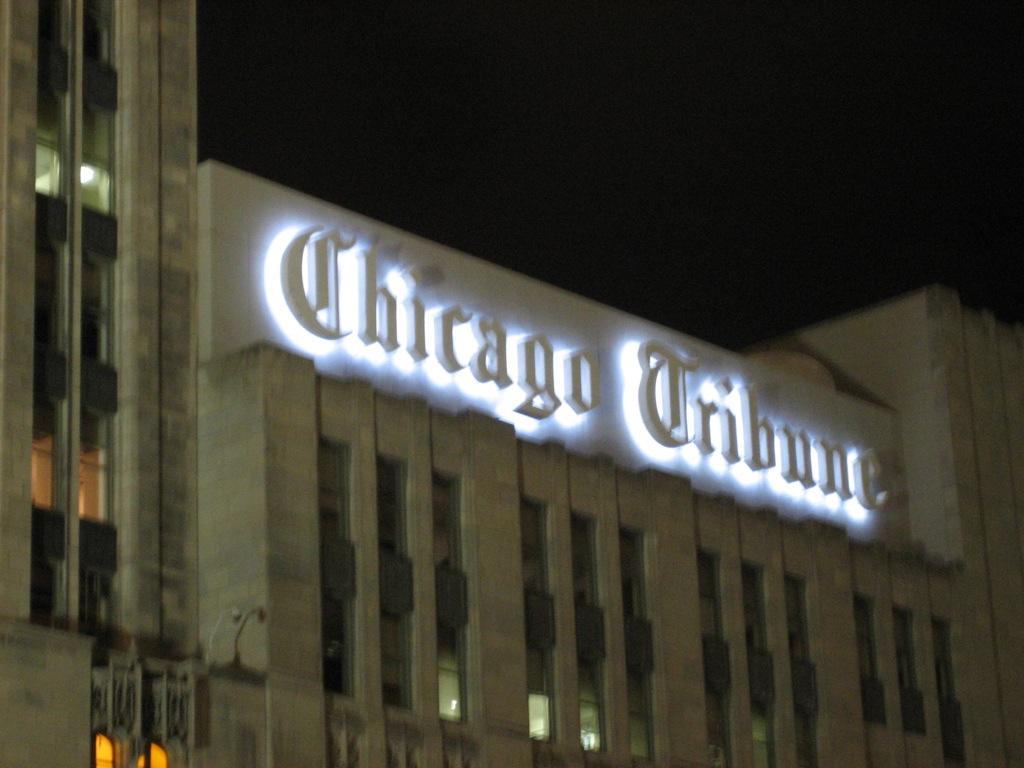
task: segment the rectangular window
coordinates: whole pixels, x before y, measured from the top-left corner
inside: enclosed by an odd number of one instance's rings
[[[380,617],[382,677],[382,693],[383,703],[387,706],[407,708],[411,705],[408,636],[407,621],[405,617],[394,616],[382,612]]]
[[[747,647],[762,650],[766,648],[766,636],[763,601],[762,573],[760,567],[747,563],[742,563],[742,593],[745,628],[745,636]]]
[[[867,598],[857,593],[854,597],[854,610],[855,628],[860,674],[863,679],[877,679],[877,668],[874,635],[872,603]]]
[[[594,542],[594,524],[592,520],[574,513],[571,517],[571,541],[574,594],[576,604],[597,605],[598,600]]]
[[[698,586],[700,605],[701,630],[703,636],[721,637],[721,616],[720,609],[717,561],[717,556],[699,549],[697,557],[698,569]]]
[[[751,709],[753,746],[753,768],[774,768],[774,755],[773,732],[770,709],[754,704]]]
[[[61,12],[63,4],[60,0],[39,0],[38,33],[40,39],[58,45],[63,45],[63,17]]]
[[[405,475],[403,465],[398,461],[378,456],[377,461],[377,506],[379,547],[394,552],[404,553],[406,548],[404,511],[405,501],[404,487]]]
[[[954,682],[949,622],[943,619],[932,617],[932,631],[937,692],[940,701],[953,701],[956,697]]]
[[[456,569],[460,564],[460,528],[458,495],[460,490],[457,481],[434,473],[433,478],[432,493],[434,566],[444,566]]]
[[[785,598],[790,658],[795,661],[808,661],[809,657],[805,603],[805,584],[804,579],[788,574],[785,577]]]
[[[528,699],[529,733],[531,739],[546,741],[552,739],[552,702],[553,694],[551,682],[550,655],[546,650],[531,648],[527,648],[527,677]]]
[[[460,570],[461,554],[461,519],[459,497],[459,482],[455,479],[434,473],[432,484],[433,547],[435,568],[444,574]],[[444,720],[459,721],[465,717],[465,675],[464,628],[450,626],[439,620],[436,624],[439,702],[439,716]]]
[[[113,187],[112,183],[114,142],[114,122],[113,113],[84,104],[82,111],[82,164],[80,170],[82,205],[105,214],[110,214],[113,210]]]
[[[82,409],[80,419],[81,444],[79,458],[79,488],[78,511],[80,517],[92,520],[107,520],[110,516],[110,466],[109,462],[111,431],[109,418]]]
[[[797,768],[817,768],[817,758],[814,716],[809,713],[794,711],[794,724],[795,728]]]
[[[350,540],[349,527],[350,482],[349,453],[345,446],[324,440],[319,442],[318,463],[319,526],[322,578],[322,585],[330,581],[326,574],[327,569],[342,569],[346,565],[338,561],[342,552],[348,552],[339,545]],[[322,594],[322,642],[324,686],[327,690],[342,694],[352,694],[352,677],[351,670],[353,649],[352,638],[353,607],[352,600],[325,589]]]
[[[544,508],[538,503],[522,498],[520,503],[521,533],[521,548],[524,589],[540,592],[547,592],[547,567],[546,524]]]
[[[728,702],[725,694],[706,687],[706,707],[707,737],[712,765],[721,768],[729,765],[729,733]]]
[[[578,679],[580,710],[580,736],[582,748],[587,751],[598,751],[603,749],[602,731],[603,717],[603,695],[601,666],[599,661],[585,661],[580,659],[578,663]]]
[[[113,21],[111,0],[85,0],[85,4],[83,17],[84,25],[83,35],[84,55],[92,60],[107,63],[112,62],[112,37]]]
[[[898,680],[901,690],[917,690],[916,672],[914,658],[912,613],[904,608],[894,607],[893,614]]]
[[[647,675],[632,672],[627,673],[628,716],[630,747],[630,753],[633,757],[648,759],[652,758],[649,679]]]
[[[641,534],[620,527],[619,535],[620,569],[622,584],[623,610],[626,617],[642,618],[646,615],[643,552],[643,545]]]
[[[462,631],[437,623],[437,647],[439,706],[439,715],[443,720],[460,721],[464,716],[464,660]]]
[[[113,287],[113,272],[111,263],[103,258],[96,258],[86,254],[82,261],[81,350],[84,357],[108,363],[112,358],[112,331],[111,314]]]
[[[63,119],[64,99],[62,95],[47,88],[40,88],[37,97],[37,112],[35,192],[51,197],[62,197],[61,176],[61,151],[63,144]]]

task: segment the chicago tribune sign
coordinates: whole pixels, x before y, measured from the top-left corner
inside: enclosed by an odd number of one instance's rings
[[[602,357],[595,349],[559,347],[542,332],[510,333],[503,319],[454,303],[425,303],[421,289],[444,280],[438,269],[397,265],[381,276],[381,253],[376,243],[368,245],[337,229],[313,226],[279,232],[266,257],[264,281],[269,303],[282,309],[275,316],[314,357],[343,350],[353,355],[375,354],[385,363],[410,374],[420,368],[439,369],[451,375],[469,376],[494,405],[495,416],[523,426],[558,418],[566,429],[581,428],[588,416],[603,409],[621,407],[632,439],[646,452],[648,446],[662,456],[678,455],[693,467],[711,461],[747,478],[763,475],[778,496],[793,498],[795,493],[817,501],[824,510],[844,509],[851,521],[864,522],[868,511],[882,507],[888,495],[880,486],[881,467],[874,450],[859,450],[821,435],[812,436],[798,424],[783,423],[760,413],[757,387],[736,383],[729,375],[710,381],[698,358],[659,340],[649,339],[627,345],[628,354],[619,354],[617,376],[602,376]],[[623,392],[602,392],[613,381]]]

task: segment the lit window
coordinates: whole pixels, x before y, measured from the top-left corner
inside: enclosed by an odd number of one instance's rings
[[[751,714],[752,721],[753,761],[754,768],[774,768],[774,754],[770,713],[762,707],[752,707]]]
[[[138,757],[137,768],[167,768],[168,762],[166,750],[159,744],[150,742],[146,747],[145,752]]]
[[[109,420],[83,410],[81,417],[81,448],[79,458],[79,517],[95,520],[103,520],[107,518],[108,496],[108,482],[107,464]]]
[[[113,165],[113,115],[106,111],[85,106],[82,112],[82,145],[83,163],[79,172],[79,178],[83,205],[103,213],[110,213],[113,207],[111,176]]]
[[[629,714],[629,728],[630,752],[633,757],[649,759],[651,755],[650,706],[647,676],[629,672],[627,679],[627,691]]]
[[[112,740],[104,734],[100,733],[96,733],[94,737],[94,768],[115,768],[115,749]]]
[[[580,660],[578,664],[578,678],[580,709],[581,746],[585,751],[598,751],[602,749],[602,705],[600,669],[597,662],[587,662]]]
[[[438,674],[439,696],[439,716],[444,720],[459,721],[463,717],[462,708],[461,669],[457,631],[439,624],[437,628],[438,636]]]
[[[551,728],[550,663],[549,654],[545,650],[530,648],[527,652],[527,672],[528,706],[530,738],[540,740],[549,740],[552,735]]]
[[[60,175],[61,159],[60,154],[62,101],[60,95],[46,89],[38,91],[36,145],[36,192],[52,197],[59,197],[61,192],[60,185]]]
[[[33,506],[44,509],[53,509],[53,449],[54,439],[52,433],[40,431],[34,433],[33,437],[31,457],[31,478],[32,500]]]

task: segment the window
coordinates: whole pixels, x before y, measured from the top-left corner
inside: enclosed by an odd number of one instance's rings
[[[404,473],[402,463],[382,457],[377,458],[377,502],[379,547],[392,552],[405,552],[404,529]]]
[[[406,708],[410,706],[411,700],[409,685],[409,652],[407,640],[407,623],[405,618],[381,613],[380,620],[382,675],[382,697],[385,705]]]
[[[93,764],[94,768],[116,768],[115,753],[115,749],[114,744],[110,737],[102,733],[95,733],[93,741]]]
[[[52,250],[47,243],[47,247],[37,249],[35,267],[34,339],[38,348],[65,349],[61,307],[63,294],[63,288],[62,264],[66,263],[63,256]]]
[[[319,522],[322,583],[324,587],[322,594],[322,643],[324,688],[335,693],[348,694],[352,693],[352,600],[338,593],[329,586],[332,580],[328,573],[330,569],[342,570],[347,565],[341,561],[342,554],[350,551],[342,545],[348,541],[350,483],[349,454],[345,446],[321,439],[318,453]]]
[[[805,604],[805,588],[804,579],[788,574],[785,577],[785,600],[790,658],[795,661],[807,661],[809,657]]]
[[[623,610],[624,616],[629,617],[641,618],[646,615],[642,540],[640,534],[623,528],[619,533],[620,571],[622,583]]]
[[[551,715],[552,703],[552,693],[550,663],[550,654],[542,649],[527,648],[527,676],[529,731],[530,738],[538,740],[550,740],[553,736]]]
[[[726,695],[706,687],[706,705],[707,739],[713,761],[713,765],[723,767],[729,765],[729,732],[728,703]]]
[[[520,504],[522,564],[524,587],[528,590],[543,592],[547,590],[547,579],[546,556],[547,555],[545,514],[542,506],[529,500],[523,499]]]
[[[63,127],[63,111],[64,99],[62,95],[47,88],[43,88],[38,91],[37,100],[36,163],[36,173],[35,192],[51,197],[58,197],[62,196],[61,179],[61,155]]]
[[[817,768],[817,758],[815,735],[815,719],[812,714],[803,712],[794,711],[794,722],[796,742],[796,748],[797,768]]]
[[[93,60],[108,63],[112,60],[112,17],[111,0],[86,0],[84,11],[84,29],[83,33],[84,55]]]
[[[594,543],[594,524],[592,520],[574,513],[571,517],[571,540],[574,595],[576,604],[597,605],[598,601]]]
[[[633,757],[648,759],[652,757],[650,711],[650,696],[648,688],[648,675],[629,672],[627,678],[628,718],[629,727],[630,753]]]
[[[753,768],[774,768],[774,755],[773,734],[770,711],[761,706],[754,705],[751,709],[753,748]]]
[[[92,520],[105,520],[109,518],[110,500],[110,476],[109,472],[110,434],[110,419],[82,409],[80,422],[81,438],[81,445],[79,457],[79,498],[78,511],[80,517]]]
[[[443,625],[439,623],[437,627],[437,655],[438,669],[439,715],[443,720],[460,721],[464,718],[463,709],[464,696],[463,681],[464,677],[463,670],[462,633],[458,630]]]
[[[932,631],[937,692],[940,701],[953,701],[956,697],[953,675],[949,621],[933,617],[932,622]]]
[[[54,44],[62,45],[63,31],[63,23],[61,11],[62,3],[58,0],[39,0],[38,33],[39,39]]]
[[[461,546],[460,536],[461,524],[458,481],[435,473],[432,482],[433,542],[435,567],[438,571],[438,579],[447,578],[446,574],[459,570]],[[437,661],[438,665],[439,715],[443,720],[461,721],[465,715],[465,675],[464,628],[451,626],[439,619],[437,623]],[[438,591],[438,600],[452,599]],[[440,617],[442,607],[439,602],[438,613]]]
[[[742,563],[742,592],[744,615],[746,644],[748,648],[763,650],[766,646],[766,637],[763,604],[762,581],[761,568],[748,563]]]
[[[82,205],[108,215],[113,211],[113,187],[112,183],[113,163],[113,146],[114,124],[113,113],[84,104],[82,111],[82,164],[80,170]]]
[[[460,564],[460,526],[458,497],[459,493],[458,481],[434,473],[432,489],[434,566],[446,566],[457,569]]]
[[[55,423],[58,413],[52,402],[37,396],[33,409],[33,437],[31,453],[31,486],[32,506],[43,509],[53,509],[55,492],[54,477],[55,449]]]
[[[167,768],[168,764],[168,759],[166,750],[159,744],[154,742],[149,742],[146,746],[143,753],[139,756],[136,764],[136,768]]]
[[[585,661],[580,659],[578,663],[578,682],[580,709],[580,737],[582,749],[589,751],[598,751],[603,749],[602,733],[603,711],[602,678],[600,661]]]
[[[86,253],[82,261],[81,347],[83,357],[108,363],[112,358],[111,312],[113,287],[113,273],[112,266],[107,259],[93,257]]]
[[[894,606],[893,613],[898,679],[900,690],[915,690],[917,686],[916,673],[914,662],[912,616],[908,610]]]
[[[721,618],[717,569],[717,557],[701,549],[698,553],[698,586],[700,605],[701,631],[704,636],[721,637]]]
[[[854,612],[855,628],[860,674],[863,679],[877,679],[877,667],[874,638],[873,617],[872,605],[868,598],[858,594],[854,596]]]

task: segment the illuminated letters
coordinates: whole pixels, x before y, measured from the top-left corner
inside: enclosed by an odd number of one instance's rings
[[[466,366],[456,358],[454,340],[454,329],[456,325],[463,324],[469,321],[472,315],[466,313],[458,306],[446,308],[437,316],[434,355],[443,368],[453,374]]]
[[[335,231],[324,233],[321,227],[312,227],[301,232],[286,248],[281,261],[281,277],[284,297],[290,310],[303,328],[319,338],[328,339],[339,339],[348,333],[342,330],[337,267],[337,254],[354,246],[354,240],[345,240]]]
[[[473,375],[480,383],[495,382],[500,389],[511,385],[511,379],[508,374],[506,348],[506,332],[501,323],[493,319],[478,318],[473,325],[474,336],[479,344],[479,349],[470,362],[470,368]]]
[[[640,346],[638,357],[642,372],[639,396],[642,419],[651,436],[663,446],[672,447],[681,446],[690,441],[686,411],[686,371],[697,371],[697,361],[675,355],[669,347],[655,342],[648,342]]]
[[[578,351],[566,358],[565,371],[566,391],[564,399],[576,413],[583,414],[596,408],[600,403],[600,389],[599,366],[595,355],[590,352]]]
[[[526,398],[515,410],[525,415],[540,419],[550,416],[558,407],[560,402],[555,393],[553,371],[553,350],[549,341],[543,336],[535,336],[522,341],[519,348],[519,385],[526,394]]]
[[[859,455],[854,462],[854,487],[857,500],[867,509],[876,509],[884,505],[888,495],[887,491],[878,492],[875,487],[881,470],[881,465],[874,451],[869,450]]]

